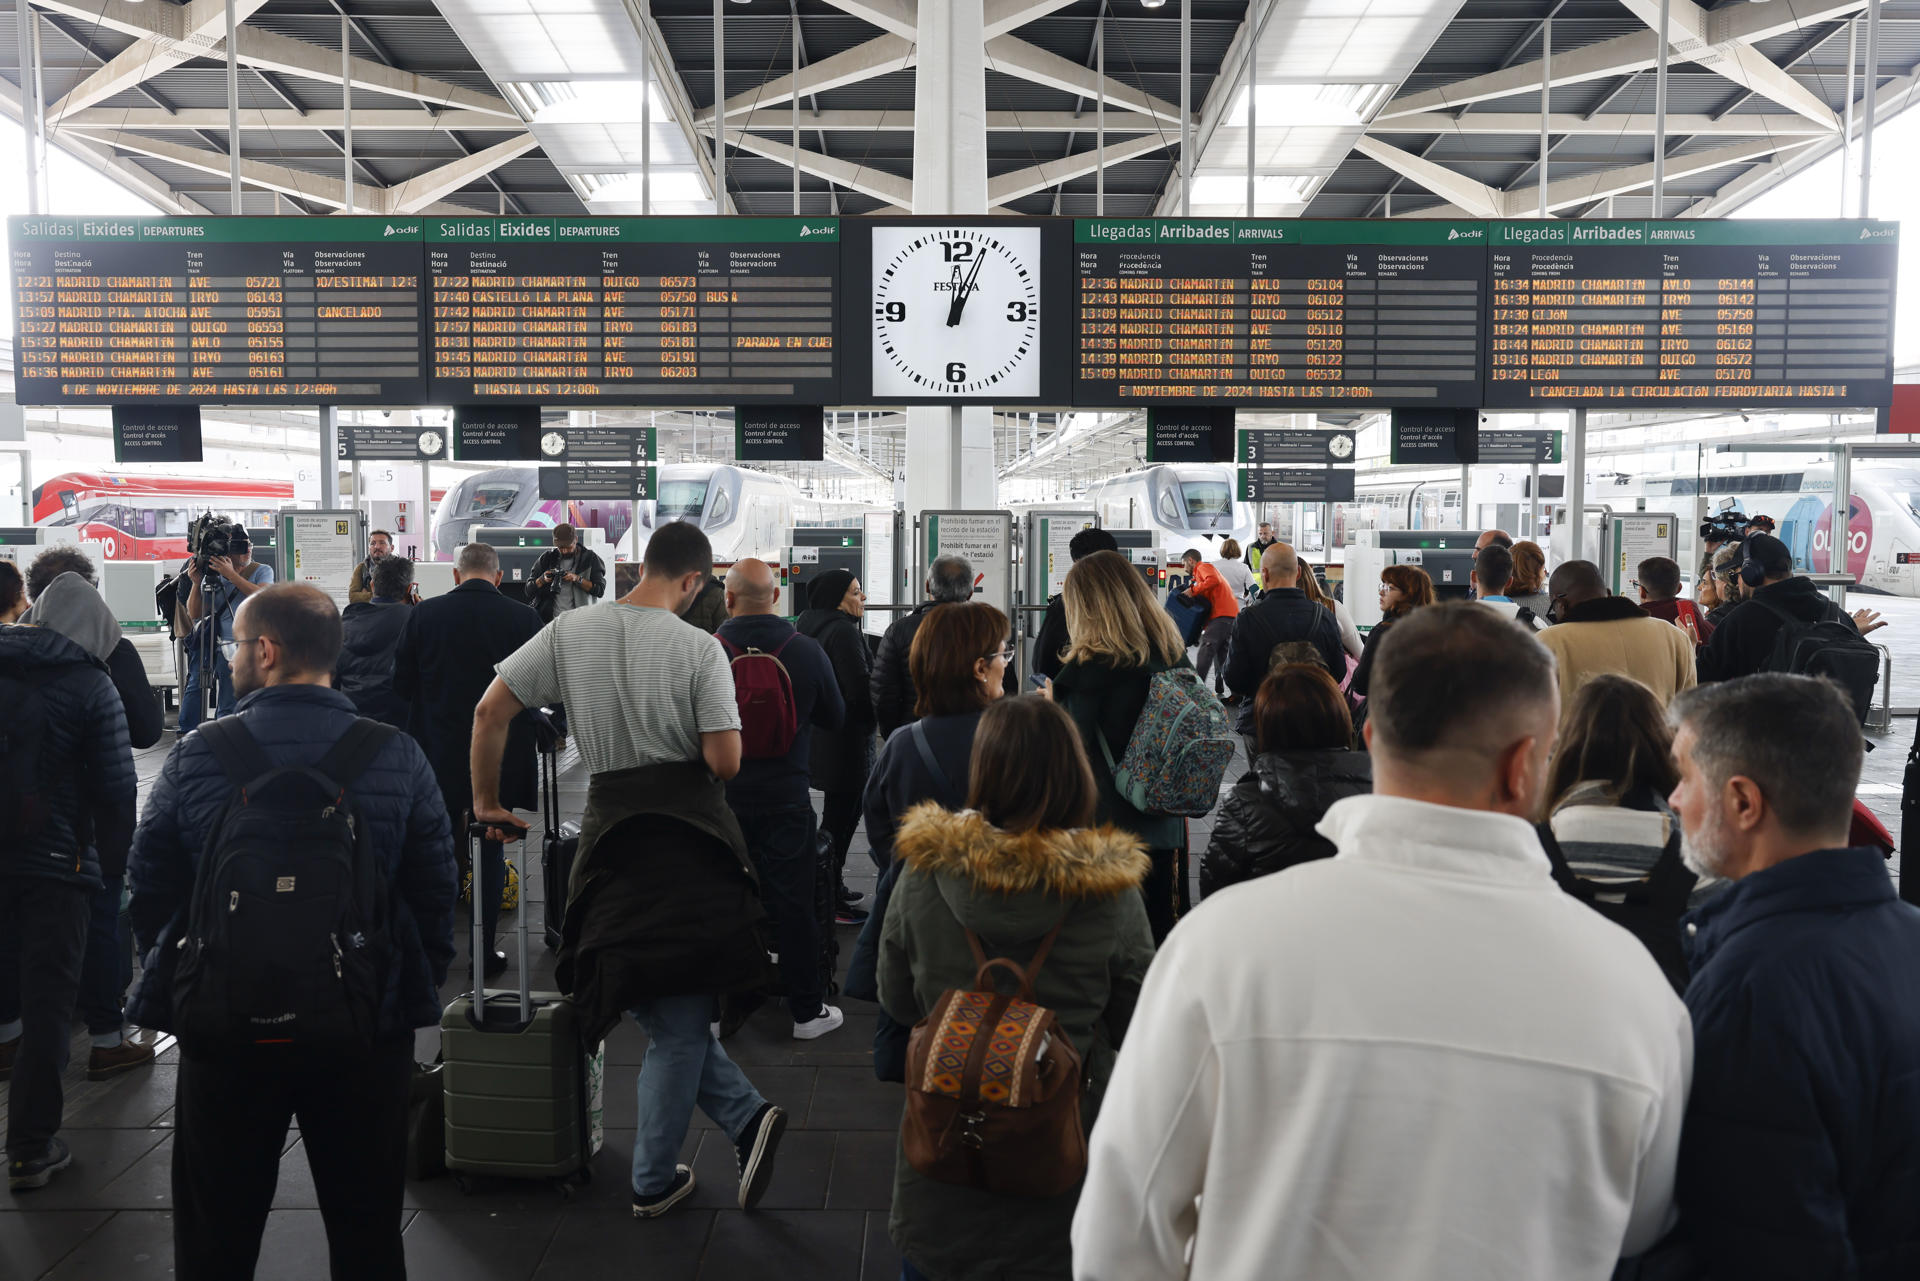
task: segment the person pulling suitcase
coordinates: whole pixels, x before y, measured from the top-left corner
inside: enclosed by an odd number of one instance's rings
[[[570,738],[592,774],[555,976],[579,1013],[582,1043],[597,1044],[629,1010],[648,1034],[648,1052],[637,1083],[637,1123],[631,1187],[636,1218],[663,1214],[693,1191],[693,1171],[677,1161],[696,1104],[734,1141],[740,1167],[739,1206],[750,1210],[769,1185],[787,1113],[764,1098],[716,1040],[710,1026],[714,996],[753,990],[767,978],[758,879],[722,784],[740,771],[741,723],[727,658],[719,642],[680,619],[713,568],[710,543],[698,527],[675,521],[659,528],[647,545],[641,578],[635,589],[611,605],[566,612],[501,664],[473,719],[474,816],[493,836],[520,839],[529,827],[501,804],[497,778],[510,724],[525,708],[567,704]]]

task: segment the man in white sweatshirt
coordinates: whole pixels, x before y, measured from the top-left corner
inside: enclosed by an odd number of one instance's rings
[[[1091,1141],[1090,1169],[1072,1228],[1079,1281],[1192,1278],[1274,1281],[1607,1281],[1617,1259],[1651,1246],[1668,1222],[1692,1055],[1688,1015],[1642,944],[1557,888],[1529,820],[1538,811],[1559,710],[1554,660],[1538,642],[1494,611],[1466,602],[1417,610],[1397,624],[1376,655],[1366,735],[1373,756],[1375,794],[1338,801],[1320,825],[1339,853],[1211,896],[1163,945],[1149,974]]]

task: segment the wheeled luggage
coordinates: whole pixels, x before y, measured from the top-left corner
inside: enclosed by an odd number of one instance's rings
[[[541,762],[541,807],[544,827],[542,860],[544,941],[549,950],[559,950],[572,868],[578,851],[578,828],[572,824],[562,824],[559,813],[558,753],[543,744],[538,754]]]
[[[561,993],[530,991],[527,913],[517,912],[518,992],[485,992],[479,966],[488,949],[480,914],[474,913],[471,947],[474,992],[456,999],[444,1012],[441,1025],[445,1103],[446,1166],[466,1188],[466,1175],[559,1179],[568,1191],[574,1178],[589,1179],[591,1157],[597,1146],[594,1117],[597,1052],[591,1059],[583,1052],[576,1009]],[[483,827],[469,823],[469,856],[477,878]]]

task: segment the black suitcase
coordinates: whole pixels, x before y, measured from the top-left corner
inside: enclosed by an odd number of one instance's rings
[[[560,818],[557,752],[543,748],[539,753],[541,765],[541,805],[544,827],[542,860],[544,941],[549,950],[557,950],[560,945],[571,874],[579,843],[577,832],[567,835]]]

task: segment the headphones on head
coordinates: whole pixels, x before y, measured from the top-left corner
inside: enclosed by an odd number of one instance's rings
[[[1748,587],[1757,588],[1765,584],[1766,571],[1757,559],[1750,557],[1742,562],[1738,574],[1740,581]]]

